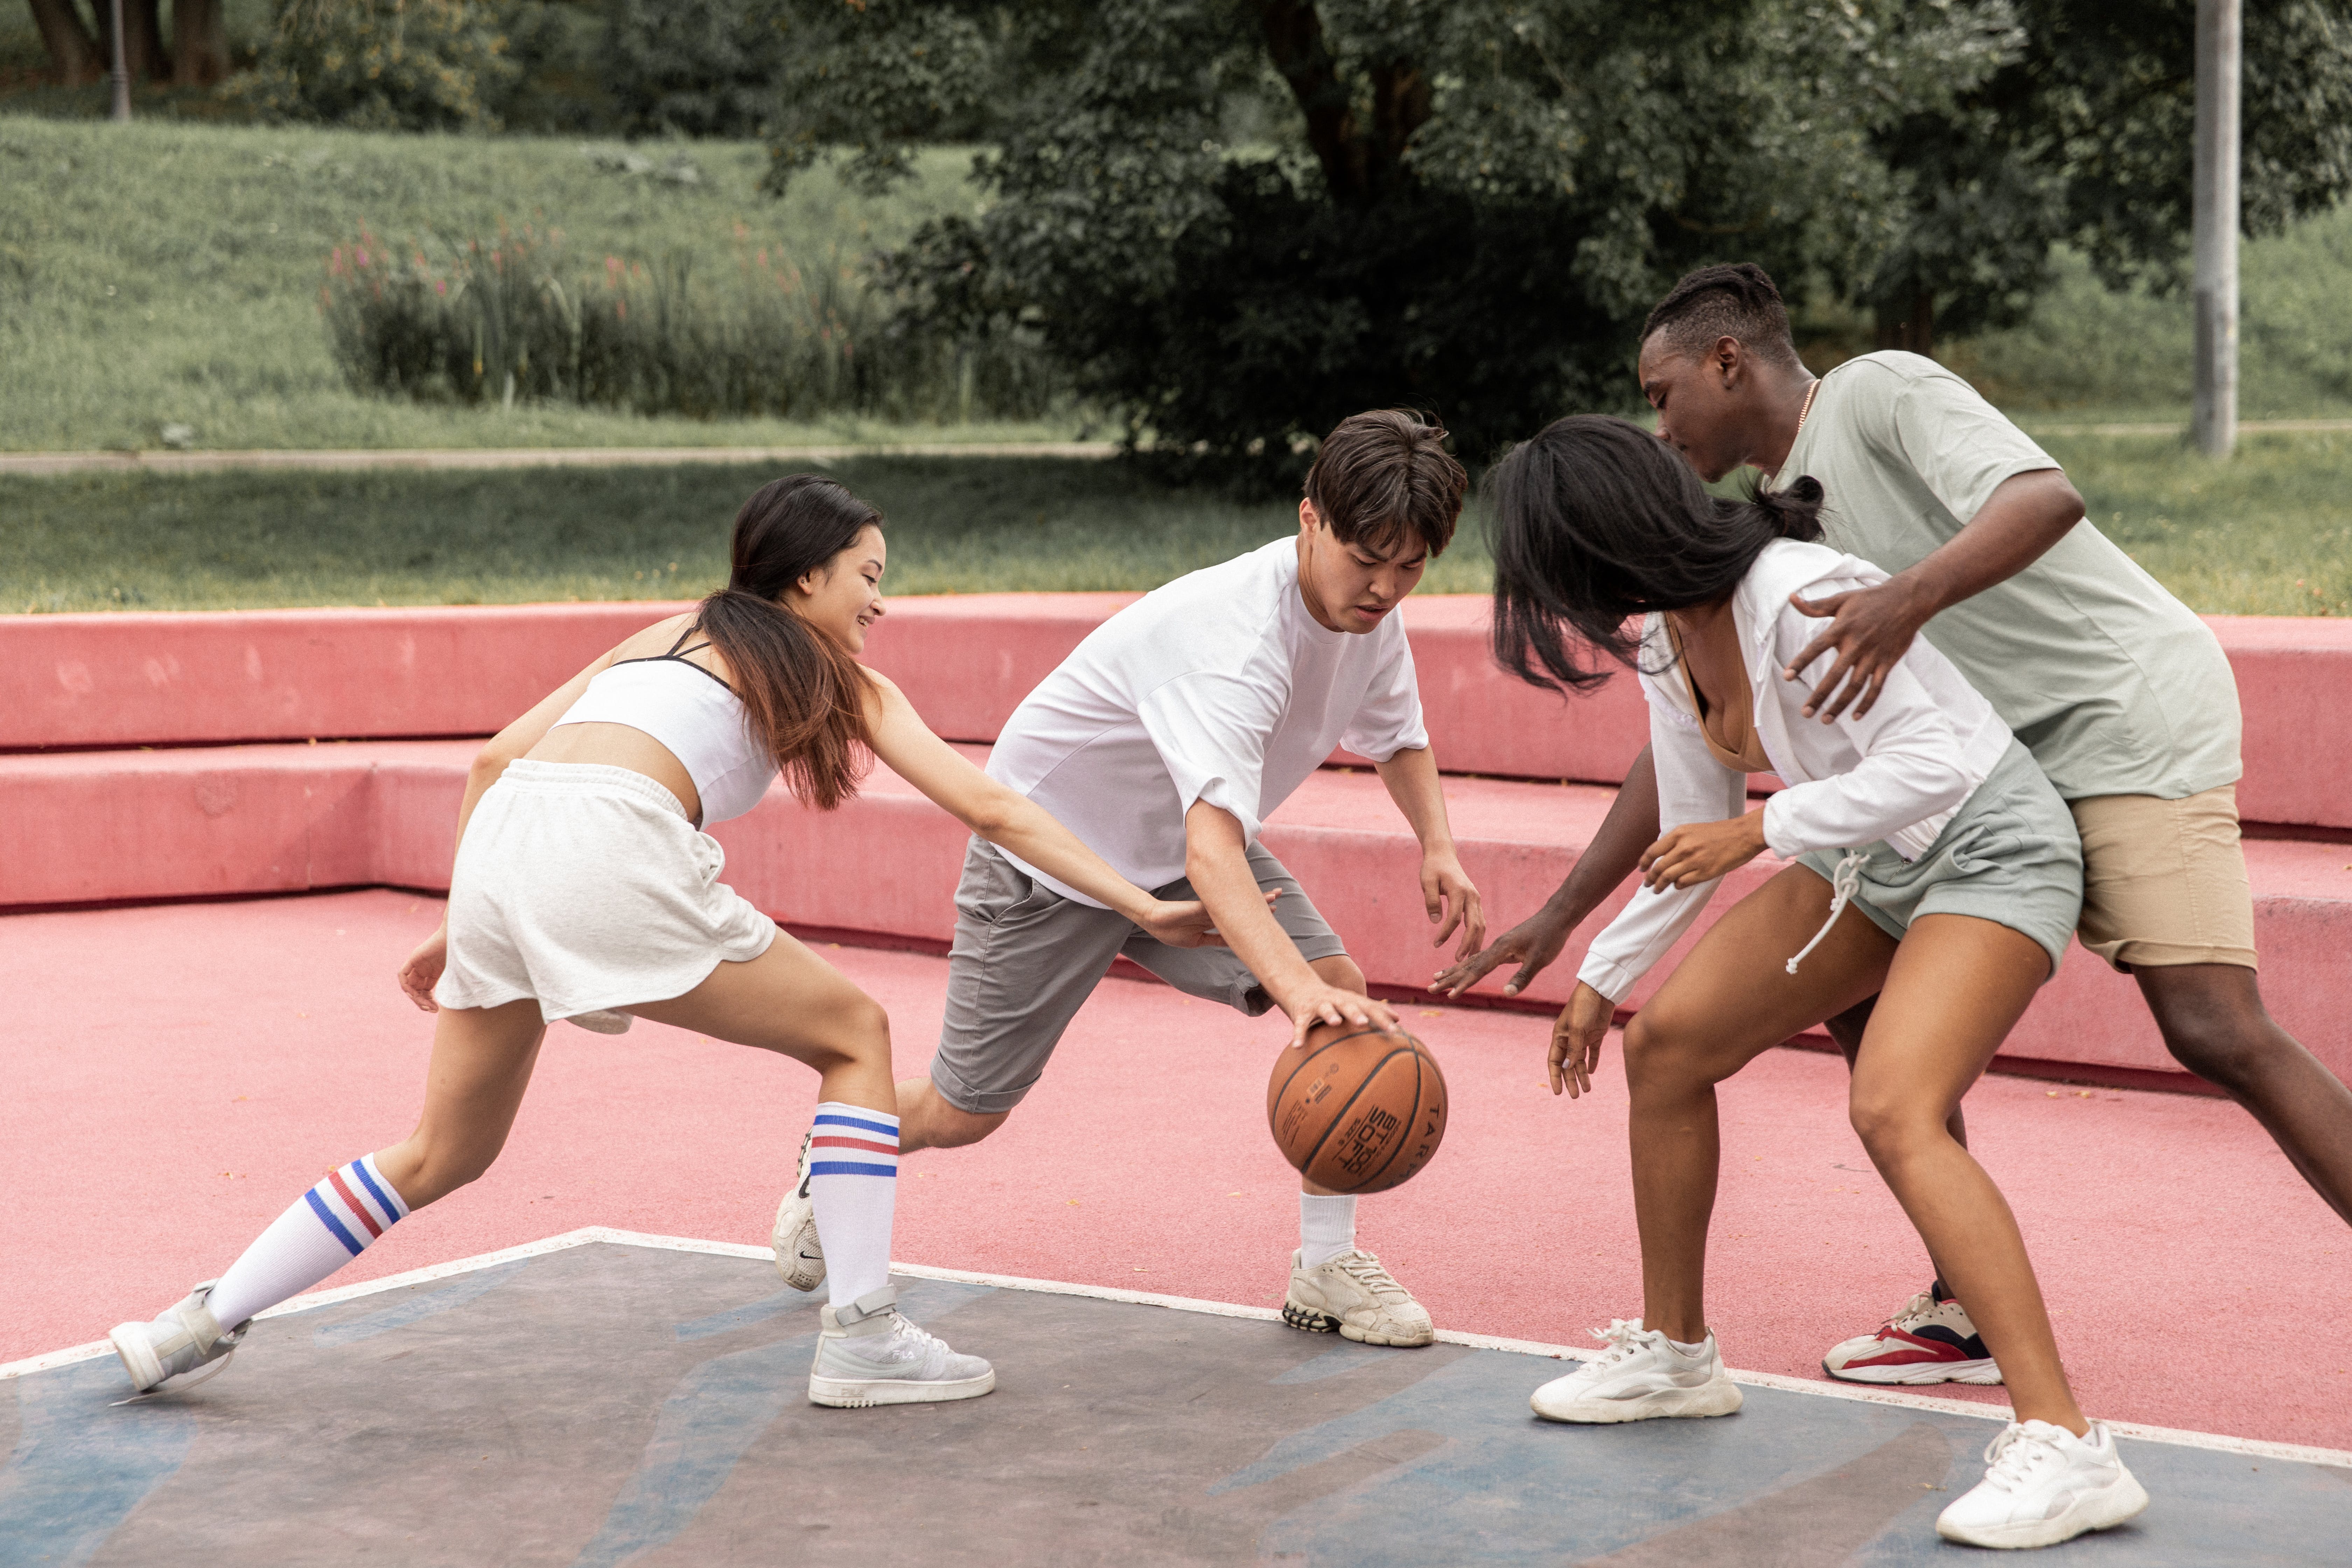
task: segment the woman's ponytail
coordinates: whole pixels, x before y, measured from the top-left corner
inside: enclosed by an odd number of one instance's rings
[[[1778,537],[1810,542],[1821,540],[1824,532],[1819,519],[1824,501],[1824,490],[1819,481],[1809,475],[1799,477],[1787,487],[1777,491],[1752,488],[1744,503],[1757,511],[1767,528]]]
[[[727,661],[754,738],[773,755],[787,786],[811,805],[829,811],[853,796],[872,759],[866,700],[873,689],[868,673],[836,639],[785,606],[783,596],[803,575],[824,567],[868,529],[881,526],[880,513],[833,480],[812,475],[795,475],[770,482],[746,501],[734,524],[730,582],[701,602],[697,625]]]

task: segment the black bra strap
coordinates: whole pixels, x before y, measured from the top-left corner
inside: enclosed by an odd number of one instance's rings
[[[673,644],[671,647],[662,658],[679,658],[682,651],[699,651],[699,647],[710,646],[707,642],[693,649],[684,649],[685,643],[700,629],[698,620],[690,623]]]

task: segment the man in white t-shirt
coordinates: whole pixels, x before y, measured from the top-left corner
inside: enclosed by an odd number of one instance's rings
[[[1226,947],[1173,949],[1055,879],[974,837],[961,876],[942,1039],[928,1077],[899,1084],[900,1151],[971,1144],[994,1131],[1035,1083],[1071,1018],[1121,952],[1185,993],[1256,1015],[1278,1006],[1294,1021],[1294,1042],[1318,1023],[1395,1025],[1298,883],[1258,841],[1264,822],[1339,746],[1370,759],[1421,844],[1420,888],[1440,946],[1458,929],[1465,955],[1485,939],[1480,900],[1454,850],[1398,606],[1454,532],[1467,480],[1435,427],[1402,412],[1351,416],[1326,439],[1307,479],[1297,534],[1167,584],[1100,626],[1013,713],[994,748],[987,772],[1045,808],[1135,884],[1206,904]],[[1355,1199],[1302,1184],[1300,1251],[1293,1256],[1286,1321],[1371,1343],[1419,1345],[1433,1340],[1431,1317],[1354,1238]],[[804,1178],[781,1208],[774,1238],[780,1271],[799,1289],[814,1289],[824,1271],[805,1189]]]

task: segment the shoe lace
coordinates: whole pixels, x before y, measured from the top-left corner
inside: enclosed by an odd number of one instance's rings
[[[2047,1436],[2029,1431],[2024,1425],[2012,1423],[1991,1440],[1983,1454],[1989,1467],[1984,1482],[2004,1491],[2016,1491],[2029,1484],[2036,1474],[2060,1459],[2058,1450]]]
[[[1923,1292],[1915,1296],[1889,1320],[1886,1327],[1892,1330],[1908,1331],[1914,1324],[1933,1314],[1939,1304],[1935,1301],[1931,1293]]]
[[[1638,1347],[1636,1343],[1644,1331],[1640,1321],[1613,1320],[1607,1330],[1595,1328],[1589,1331],[1594,1337],[1606,1342],[1610,1348],[1586,1362],[1588,1367],[1612,1365],[1633,1354]]]
[[[1406,1299],[1409,1295],[1375,1256],[1359,1249],[1333,1260],[1337,1267],[1361,1284],[1378,1299]]]

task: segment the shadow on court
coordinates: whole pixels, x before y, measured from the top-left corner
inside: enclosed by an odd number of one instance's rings
[[[970,1284],[901,1279],[903,1310],[1000,1369],[996,1394],[960,1404],[839,1412],[805,1402],[818,1300],[786,1289],[756,1260],[599,1242],[262,1321],[226,1373],[189,1394],[134,1404],[111,1356],[17,1377],[0,1388],[0,1564],[737,1564],[830,1560],[876,1564],[1156,1563],[1738,1565],[1895,1564],[1974,1555],[1933,1536],[1936,1511],[1979,1476],[1988,1421],[1760,1389],[1729,1419],[1578,1429],[1533,1419],[1526,1396],[1562,1362],[1458,1346],[1378,1351],[1263,1321]],[[2352,1516],[2352,1471],[2128,1440],[2126,1457],[2156,1500],[2137,1524],[2052,1551],[2039,1563],[2192,1565],[2337,1563]]]

